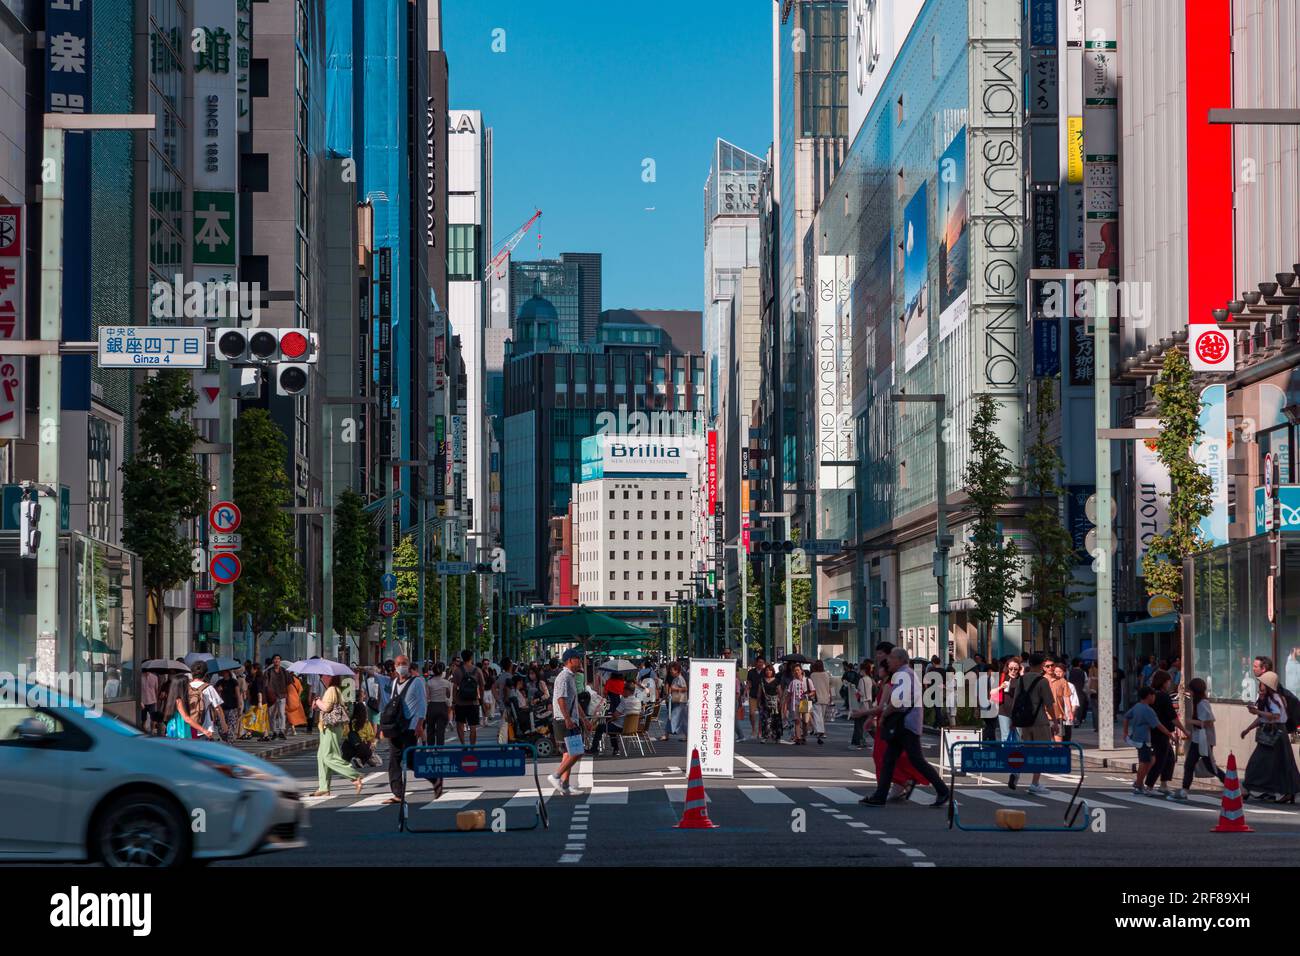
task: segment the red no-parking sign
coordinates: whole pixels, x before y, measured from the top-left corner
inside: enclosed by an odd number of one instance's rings
[[[240,576],[242,569],[241,561],[234,552],[222,552],[213,556],[210,563],[209,572],[214,582],[219,585],[233,584]]]

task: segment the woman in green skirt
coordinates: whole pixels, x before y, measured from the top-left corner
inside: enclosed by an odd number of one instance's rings
[[[333,772],[353,780],[356,793],[360,795],[363,785],[363,776],[343,758],[341,751],[342,737],[349,725],[343,703],[338,677],[331,675],[323,677],[325,692],[313,705],[320,713],[320,728],[317,760],[318,766],[318,789],[312,796],[328,796],[330,792],[330,777]],[[337,708],[345,713],[341,722],[332,722],[330,715]]]

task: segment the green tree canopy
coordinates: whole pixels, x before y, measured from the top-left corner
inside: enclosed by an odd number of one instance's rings
[[[989,627],[998,617],[1011,612],[1019,580],[1019,550],[1014,540],[1004,538],[999,512],[1009,500],[1011,484],[1018,471],[1008,459],[1008,448],[997,434],[998,406],[993,396],[982,392],[976,399],[976,408],[970,431],[970,452],[964,481],[974,514],[970,536],[964,552],[973,618],[979,626],[982,637],[981,649],[987,651],[986,642]],[[947,641],[947,635],[940,635],[941,641]]]
[[[349,487],[340,494],[334,508],[334,572],[333,587],[335,631],[340,635],[362,632],[373,621],[373,606],[379,595],[378,531],[370,517],[364,510],[364,499]]]

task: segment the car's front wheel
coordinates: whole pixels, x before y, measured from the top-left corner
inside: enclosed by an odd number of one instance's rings
[[[111,800],[98,815],[91,836],[91,843],[95,857],[108,866],[174,867],[188,862],[190,852],[190,840],[185,818],[180,809],[159,794],[141,792],[121,794]]]

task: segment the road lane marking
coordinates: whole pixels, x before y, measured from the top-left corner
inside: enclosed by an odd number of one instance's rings
[[[905,841],[897,838],[889,837],[881,837],[880,839],[883,844],[895,846],[903,845]]]
[[[739,754],[735,754],[735,760],[742,763],[762,776],[769,779],[777,777],[777,774],[763,768],[758,764]]]
[[[668,799],[672,802],[684,802],[687,789],[687,785],[677,784],[664,784],[663,789]],[[706,801],[711,803],[712,799],[706,791]]]
[[[380,792],[366,797],[346,807],[341,808],[341,812],[375,811],[386,805],[392,794]]]
[[[1087,802],[1088,806],[1105,809],[1124,809],[1123,805],[1104,802],[1088,796],[1087,791],[1081,791],[1076,802]],[[1050,791],[1045,794],[1036,794],[1037,797],[1049,799],[1064,803],[1070,803],[1072,799],[1071,795],[1064,792]],[[965,793],[969,791],[961,791]]]
[[[536,788],[519,790],[503,804],[504,807],[535,806],[539,800],[539,796]]]
[[[1123,800],[1143,806],[1159,807],[1163,809],[1174,811],[1213,814],[1216,810],[1206,807],[1190,806],[1180,803],[1135,794],[1110,791],[1103,791],[1103,796]]]
[[[907,847],[899,847],[899,852],[910,857],[923,857],[925,856],[924,852],[918,849]]]

